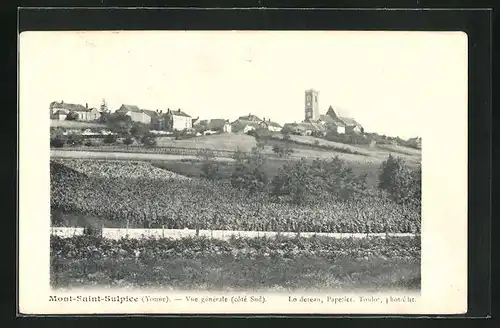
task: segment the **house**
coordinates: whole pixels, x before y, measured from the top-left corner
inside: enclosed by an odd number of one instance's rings
[[[240,116],[238,119],[238,120],[254,122],[260,122],[264,121],[255,115],[249,113],[247,116]]]
[[[99,119],[101,115],[101,112],[95,108],[88,108],[88,104],[86,104],[86,107],[82,109],[76,109],[71,111],[72,114],[73,112],[76,116],[76,120],[81,121],[95,121]]]
[[[348,133],[364,134],[364,129],[358,122],[351,118],[341,117],[340,116],[340,120],[345,124],[345,132]]]
[[[164,114],[162,110],[151,110],[143,109],[142,111],[146,114],[151,118],[149,125],[150,125],[151,129],[156,130],[165,130],[168,128],[167,123],[167,121]]]
[[[265,129],[272,132],[278,132],[282,130],[282,126],[277,123],[272,121],[268,118],[261,119],[255,115],[251,114],[246,115],[248,116],[241,116],[231,124],[233,132],[242,132],[246,133],[253,130]]]
[[[193,121],[192,117],[184,112],[180,109],[177,110],[173,110],[167,109],[167,113],[165,115],[166,120],[168,120],[169,126],[174,130],[180,131],[185,130],[191,130],[193,127]]]
[[[235,121],[231,123],[231,131],[236,133],[241,132],[246,133],[263,128],[262,121],[250,120],[240,118]]]
[[[120,113],[126,115],[130,117],[132,121],[141,123],[149,125],[151,123],[152,119],[151,114],[152,116],[152,114],[145,111],[134,105],[132,105],[122,104],[120,108],[116,111],[116,113]]]
[[[333,106],[330,106],[325,115],[320,115],[318,122],[326,126],[329,130],[334,131],[339,134],[345,134],[346,132],[346,126],[344,122],[338,117],[332,107]]]
[[[326,126],[318,122],[312,121],[304,121],[306,122],[299,123],[299,128],[303,131],[305,131],[305,135],[320,134],[324,136],[325,136],[328,130]]]
[[[264,118],[263,121],[263,123],[265,123],[260,125],[272,132],[277,132],[281,131],[282,127],[281,125],[277,123],[272,121],[268,118]]]
[[[50,116],[54,115],[57,111],[60,111],[66,113],[66,114],[73,110],[78,109],[84,109],[86,108],[82,105],[78,104],[67,103],[62,100],[60,102],[56,102],[56,101],[51,102],[49,106],[50,110]]]
[[[309,120],[299,123],[286,123],[281,131],[284,133],[287,133],[299,135],[304,135],[302,136],[308,135],[319,134],[326,135],[327,131],[327,127],[320,123]]]
[[[210,120],[202,120],[198,122],[195,126],[197,131],[204,132],[212,131],[214,133],[229,133],[232,131],[232,127],[228,120],[224,119],[212,119]]]
[[[64,110],[57,110],[52,116],[52,118],[58,120],[62,121],[66,120],[66,119],[68,112]]]
[[[65,103],[64,101],[58,102],[53,101],[49,106],[50,110],[50,116],[52,119],[56,119],[60,120],[64,119],[68,119],[68,116],[73,116],[74,120],[85,121],[94,121],[100,119],[101,113],[95,108],[89,108],[87,103],[85,106],[78,104]]]

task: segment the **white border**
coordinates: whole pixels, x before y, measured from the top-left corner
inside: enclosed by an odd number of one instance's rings
[[[49,295],[53,295],[49,287],[49,194],[49,122],[47,114],[47,104],[39,104],[29,95],[43,88],[43,81],[30,82],[30,54],[22,51],[25,43],[29,39],[43,55],[43,42],[25,31],[20,37],[19,140],[19,307],[22,314],[157,313],[325,313],[377,314],[382,313],[405,314],[454,314],[467,312],[467,35],[460,32],[424,32],[448,34],[448,45],[458,53],[450,67],[448,85],[443,85],[433,106],[422,110],[422,114],[429,117],[422,138],[423,142],[422,165],[423,169],[422,232],[422,291],[415,303],[385,304],[342,303],[335,306],[288,302],[288,294],[261,294],[269,300],[264,304],[252,303],[224,303],[196,304],[185,302],[123,304],[119,306],[113,303],[61,303],[49,302]],[[153,291],[120,292],[124,295],[153,295]],[[111,291],[82,292],[86,296],[96,293],[101,294]],[[182,297],[195,293],[182,293]],[[169,293],[169,298],[175,298],[174,294]],[[229,298],[236,294],[226,293]],[[406,33],[402,32],[381,32],[386,33]]]

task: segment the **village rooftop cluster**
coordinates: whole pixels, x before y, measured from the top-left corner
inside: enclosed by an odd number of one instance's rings
[[[248,133],[253,130],[267,130],[271,132],[284,132],[303,135],[321,134],[326,135],[330,130],[339,134],[356,134],[360,135],[364,134],[364,129],[355,119],[338,116],[331,105],[325,114],[320,114],[318,98],[318,93],[315,89],[305,90],[304,120],[301,122],[287,123],[282,126],[268,117],[261,118],[250,113],[231,122],[227,119],[223,118],[204,119],[194,118],[181,109],[151,110],[141,108],[136,105],[122,104],[112,115],[122,115],[130,117],[131,121],[147,125],[154,132],[161,134],[169,134],[175,131],[182,131],[193,134],[202,135],[221,133]],[[111,113],[104,100],[99,108],[91,107],[87,104],[83,105],[69,103],[62,101],[55,101],[50,104],[50,119],[62,121],[103,122],[103,118]]]

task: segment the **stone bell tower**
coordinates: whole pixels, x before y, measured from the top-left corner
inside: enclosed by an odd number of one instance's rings
[[[318,91],[311,89],[305,91],[305,120],[308,120],[315,121],[319,119],[319,114],[318,95]]]

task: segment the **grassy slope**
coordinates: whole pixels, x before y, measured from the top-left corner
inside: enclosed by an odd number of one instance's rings
[[[50,120],[50,126],[53,127],[57,127],[72,128],[76,129],[83,128],[106,128],[105,124],[94,123],[90,122],[69,121]]]
[[[391,153],[404,157],[408,162],[415,162],[420,160],[421,151],[409,148],[392,146],[378,146],[371,148],[367,146],[350,145],[328,141],[323,139],[310,136],[298,136],[292,135],[291,139],[302,144],[276,140],[266,140],[265,152],[272,153],[272,147],[275,145],[282,145],[294,149],[294,153],[291,157],[298,158],[302,157],[315,158],[328,158],[336,155],[350,162],[371,163],[379,164]],[[250,151],[257,143],[254,137],[243,134],[219,134],[221,135],[204,136],[183,140],[173,140],[172,138],[162,137],[157,139],[157,146],[187,148],[210,148],[214,149],[235,151],[239,149],[243,151]],[[326,150],[321,148],[315,147],[316,142],[322,146],[331,146],[333,150]],[[280,136],[278,133],[275,138]],[[341,151],[345,148],[346,152]],[[347,152],[356,152],[354,154]]]
[[[376,182],[381,162],[385,160],[389,154],[403,157],[410,166],[421,161],[421,152],[411,148],[381,145],[372,148],[367,146],[352,146],[307,136],[291,136],[304,144],[289,143],[285,141],[268,140],[264,148],[265,153],[272,154],[272,147],[276,144],[292,148],[294,152],[290,158],[297,159],[303,157],[312,159],[317,158],[327,159],[336,156],[347,161],[357,174],[367,173],[368,177],[368,184],[374,186]],[[158,138],[158,146],[163,146],[185,148],[209,148],[235,151],[239,149],[248,151],[257,144],[254,137],[243,134],[219,134],[221,135],[204,136],[183,140],[175,140],[163,137]],[[198,178],[201,174],[201,163],[194,160],[183,160],[177,156],[154,154],[140,154],[134,157],[132,153],[123,155],[124,157],[150,161],[156,166],[181,174]],[[270,158],[265,166],[267,174],[274,176],[283,163],[283,159]],[[320,145],[329,145],[339,148],[345,148],[362,153],[367,154],[368,156],[325,150],[314,146],[316,139]],[[230,177],[232,169],[232,163],[219,163],[219,173],[222,178]]]
[[[203,136],[182,140],[177,140],[167,137],[163,137],[157,138],[157,145],[165,147],[195,148],[210,148],[214,149],[235,151],[239,148],[243,151],[249,151],[256,145],[256,141],[254,137],[243,134],[218,134],[220,135]]]

